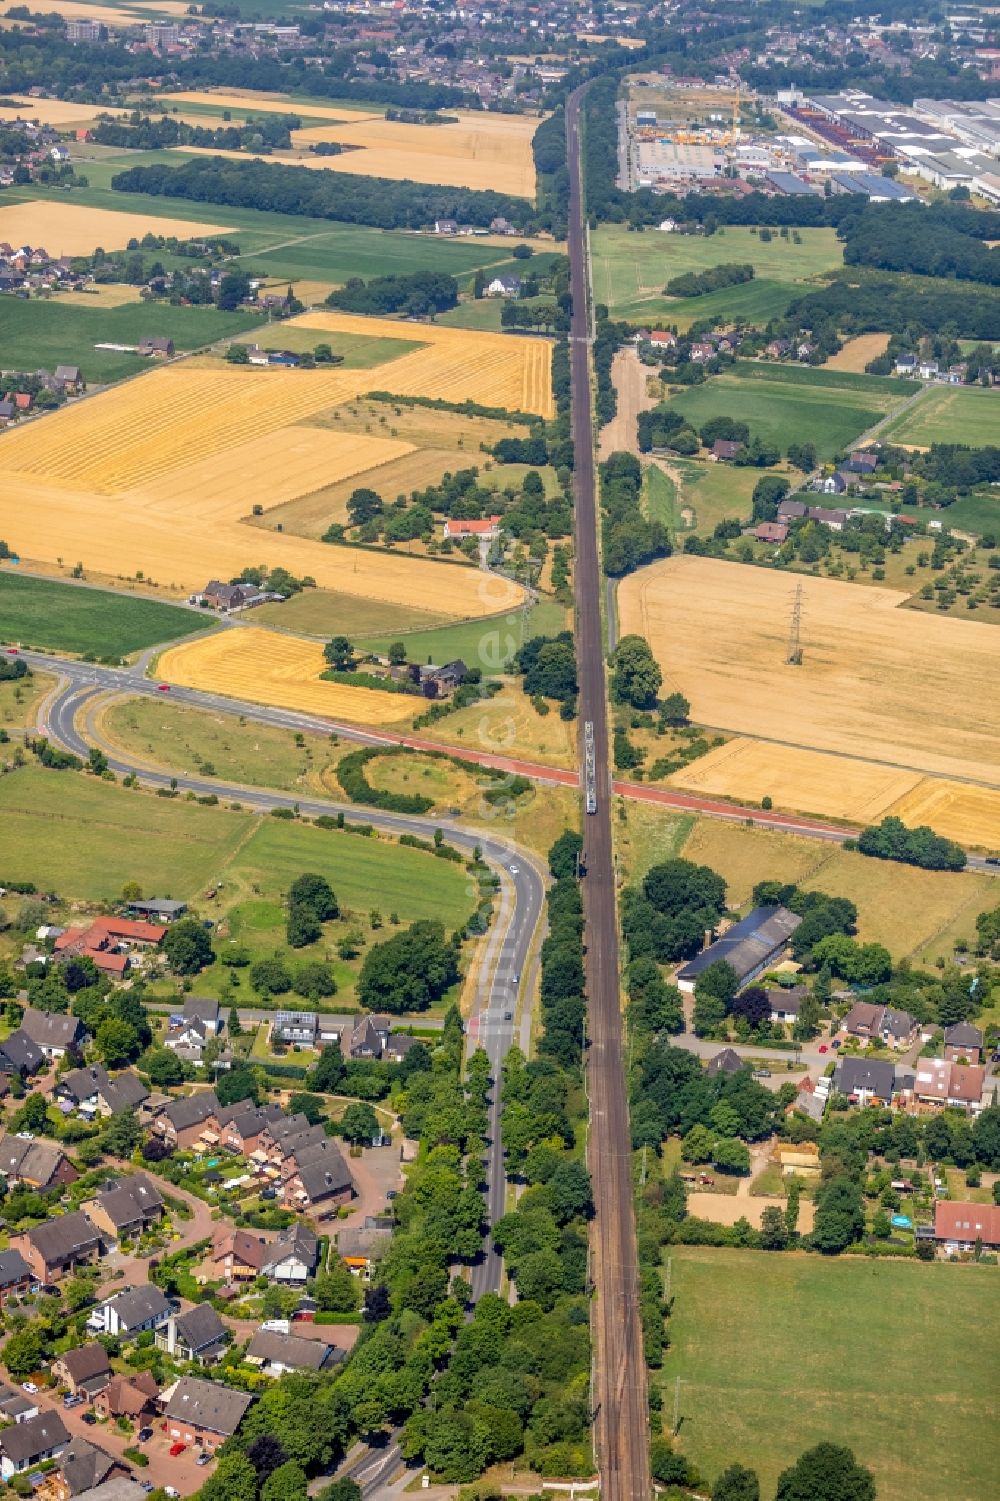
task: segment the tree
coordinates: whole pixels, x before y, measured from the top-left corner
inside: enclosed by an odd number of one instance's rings
[[[220,1076],[215,1085],[215,1092],[220,1105],[227,1106],[249,1098],[256,1104],[260,1103],[262,1096],[261,1084],[257,1073],[247,1066],[243,1065],[231,1069]]]
[[[593,1194],[590,1176],[582,1162],[570,1159],[561,1162],[547,1182],[547,1191],[553,1214],[559,1224],[563,1224],[578,1216],[589,1216],[593,1211]]]
[[[685,1457],[674,1452],[668,1438],[658,1437],[653,1439],[650,1445],[650,1466],[652,1477],[662,1485],[689,1485],[691,1478],[691,1467]]]
[[[731,1014],[737,1018],[743,1018],[751,1028],[757,1028],[770,1020],[771,1006],[766,990],[760,986],[751,986],[735,996],[730,1007]]]
[[[262,1434],[249,1445],[245,1454],[253,1466],[260,1483],[287,1461],[287,1455],[278,1437],[272,1434]]]
[[[613,659],[612,693],[617,700],[639,709],[649,709],[655,706],[659,689],[662,684],[662,672],[646,640],[637,634],[623,636],[616,649]]]
[[[446,941],[442,923],[422,919],[386,941],[373,945],[365,956],[357,985],[357,995],[362,1004],[371,1010],[422,1011],[442,997],[460,976],[455,944]]]
[[[330,1093],[336,1093],[344,1075],[345,1065],[339,1044],[333,1043],[324,1047],[314,1067],[307,1076],[307,1083],[310,1089]]]
[[[25,1132],[40,1133],[45,1132],[48,1126],[47,1105],[46,1099],[39,1093],[34,1091],[28,1094],[13,1117],[12,1125],[15,1132]]]
[[[135,1029],[128,1023],[115,1018],[108,1018],[99,1025],[95,1037],[95,1042],[98,1053],[109,1068],[115,1068],[123,1065],[136,1055],[138,1048],[138,1037]]]
[[[808,1041],[815,1037],[819,1029],[820,1011],[820,1004],[814,992],[810,991],[801,999],[798,1015],[793,1025],[792,1034],[795,1041]]]
[[[876,1493],[874,1479],[870,1471],[857,1463],[852,1449],[825,1442],[802,1454],[795,1465],[779,1475],[775,1501],[875,1501]]]
[[[810,1241],[815,1248],[827,1254],[838,1254],[860,1238],[864,1230],[864,1215],[860,1189],[854,1181],[845,1175],[839,1175],[827,1181],[817,1192],[815,1222]]]
[[[40,1331],[31,1325],[9,1336],[3,1348],[3,1360],[11,1376],[20,1381],[37,1371],[44,1358],[45,1346]]]
[[[790,486],[788,480],[780,476],[767,475],[761,478],[754,487],[752,498],[752,519],[756,522],[772,521],[776,519],[779,505],[789,492]]]
[[[690,703],[684,695],[679,692],[672,692],[664,698],[660,705],[659,716],[660,722],[666,727],[679,727],[687,724],[690,716]]]
[[[675,858],[653,865],[645,876],[642,889],[645,897],[661,914],[674,917],[685,911],[705,912],[709,918],[720,915],[725,907],[726,884],[710,867],[680,858]]]
[[[286,1461],[270,1474],[261,1488],[260,1495],[262,1501],[304,1501],[307,1493],[307,1477],[301,1466],[293,1461]]]
[[[339,906],[335,895],[327,880],[320,875],[313,873],[303,873],[293,882],[288,894],[289,909],[300,908],[305,910],[319,923],[334,919],[339,916]]]
[[[758,1477],[755,1471],[736,1463],[730,1466],[717,1477],[712,1488],[712,1501],[760,1501],[760,1489]]]
[[[356,1481],[349,1479],[340,1479],[321,1489],[316,1496],[315,1501],[362,1501],[362,1493],[360,1485]]]
[[[361,487],[354,490],[348,499],[346,507],[350,525],[361,526],[373,520],[384,512],[384,503],[381,496],[371,488]]]
[[[337,635],[328,642],[324,649],[324,656],[326,660],[335,671],[343,672],[351,670],[355,664],[353,649],[351,642],[345,635]]]
[[[582,853],[583,843],[582,836],[573,830],[566,830],[549,849],[548,858],[549,868],[554,879],[558,881],[571,877],[576,877],[579,859]]]
[[[330,1271],[317,1277],[313,1289],[313,1294],[320,1309],[325,1312],[343,1313],[356,1311],[361,1298],[361,1285],[357,1279],[343,1262],[337,1262]]]
[[[187,975],[194,974],[213,962],[214,952],[208,931],[194,918],[184,918],[171,925],[164,938],[162,947],[172,969],[177,973]]]
[[[782,1250],[787,1247],[789,1236],[782,1210],[774,1205],[769,1205],[762,1211],[760,1230],[760,1245],[763,1250]],[[713,1501],[715,1494],[713,1490]]]
[[[713,1163],[720,1171],[744,1175],[749,1173],[751,1164],[749,1150],[745,1143],[733,1137],[721,1137],[716,1140],[713,1152]]]
[[[141,1139],[141,1130],[133,1112],[123,1109],[108,1118],[103,1125],[98,1139],[102,1150],[109,1155],[121,1158],[129,1158]]]
[[[310,1125],[318,1124],[324,1117],[324,1103],[320,1097],[315,1094],[307,1092],[296,1092],[290,1098],[288,1104],[288,1113],[290,1117],[299,1114],[304,1115]]]
[[[391,642],[388,648],[387,654],[390,664],[397,666],[401,666],[405,664],[407,659],[407,653],[405,643],[401,641]]]
[[[365,1291],[364,1298],[363,1317],[366,1323],[373,1324],[382,1322],[390,1317],[392,1310],[391,1298],[387,1287],[381,1283],[369,1286]]]
[[[355,1144],[363,1144],[370,1143],[380,1135],[380,1129],[375,1111],[369,1103],[355,1101],[348,1105],[338,1124],[339,1133],[347,1140]]]
[[[164,1047],[157,1047],[149,1050],[142,1061],[142,1066],[152,1084],[159,1088],[180,1084],[184,1078],[184,1070],[181,1062],[173,1051]]]
[[[257,1475],[250,1460],[236,1449],[221,1455],[214,1472],[202,1487],[200,1493],[201,1501],[257,1501]]]
[[[251,965],[249,975],[251,985],[260,995],[274,995],[287,993],[292,987],[292,975],[283,958],[279,954],[269,958],[261,958]]]
[[[230,1038],[237,1038],[241,1036],[243,1031],[239,1016],[238,1008],[235,1003],[230,1008],[228,1018],[228,1026]]]

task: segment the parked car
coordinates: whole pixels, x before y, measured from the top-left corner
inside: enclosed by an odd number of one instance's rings
[[[39,1388],[37,1384],[31,1381],[26,1381],[22,1383],[22,1389],[29,1394],[38,1394]]]
[[[179,1498],[179,1493],[176,1488],[168,1485],[163,1488],[166,1495],[171,1498]]]
[[[208,1453],[203,1453],[198,1456],[196,1463],[200,1468],[210,1463],[213,1456]]]
[[[822,1054],[827,1053],[829,1049],[827,1044],[821,1044],[818,1049],[818,1052]]]
[[[771,1070],[764,1068],[763,1068],[753,1070],[752,1077],[756,1079],[771,1078]]]
[[[154,1429],[150,1426],[146,1426],[139,1430],[137,1436],[137,1441],[141,1442],[145,1442],[152,1438]]]
[[[176,1457],[185,1451],[187,1445],[181,1441],[176,1441],[169,1447],[169,1455],[172,1457]]]
[[[89,1426],[97,1424],[97,1416],[92,1412],[88,1411],[81,1415],[81,1421]]]
[[[65,1409],[71,1409],[83,1404],[84,1400],[83,1396],[79,1394],[69,1394],[63,1398],[63,1404]]]
[[[831,1048],[834,1050],[838,1050],[841,1045],[841,1039],[834,1039],[831,1044]]]
[[[149,1481],[139,1481],[140,1487],[147,1494],[153,1491],[155,1487],[153,1483]]]

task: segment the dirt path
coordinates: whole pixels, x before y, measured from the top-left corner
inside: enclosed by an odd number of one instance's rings
[[[653,371],[641,363],[634,347],[619,350],[615,355],[612,368],[612,380],[617,396],[617,414],[603,429],[600,435],[598,457],[602,462],[612,453],[622,451],[637,453],[637,420],[640,412],[651,408],[655,403],[646,390],[647,377]]]

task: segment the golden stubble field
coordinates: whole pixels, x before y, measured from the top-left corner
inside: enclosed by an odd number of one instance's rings
[[[38,200],[0,208],[0,239],[14,245],[42,246],[53,256],[90,254],[98,245],[107,250],[125,249],[132,238],[140,238],[148,233],[176,236],[183,239],[225,231],[226,226],[195,220],[164,218],[55,202]]]
[[[903,593],[806,576],[793,578],[757,567],[677,555],[626,578],[618,589],[621,630],[646,635],[664,672],[664,691],[680,690],[691,702],[693,719],[702,724],[805,748],[889,763],[893,767],[946,777],[962,777],[1000,788],[1000,631],[989,625],[922,615],[896,608],[907,598]],[[795,588],[802,582],[802,665],[787,664],[787,644]],[[770,794],[779,805],[787,805],[795,790],[776,788]]]
[[[181,360],[0,436],[0,532],[25,559],[39,565],[79,561],[88,569],[128,577],[140,570],[159,586],[191,592],[212,576],[232,577],[249,564],[281,565],[326,587],[377,600],[445,611],[460,619],[516,608],[521,587],[477,571],[383,552],[339,548],[283,533],[268,536],[265,559],[260,530],[243,525],[258,506],[262,513],[345,480],[369,476],[411,454],[415,445],[401,439],[337,430],[312,420],[371,390],[466,397],[492,405],[526,406],[544,416],[551,412],[550,347],[545,341],[322,313],[297,321],[336,342],[336,332],[412,336],[416,348],[373,369],[252,369],[210,360]]]
[[[174,684],[280,707],[300,710],[370,725],[390,725],[409,718],[421,705],[414,696],[365,689],[323,680],[320,675],[326,667],[320,642],[250,626],[225,630],[167,650],[159,658],[157,673]]]

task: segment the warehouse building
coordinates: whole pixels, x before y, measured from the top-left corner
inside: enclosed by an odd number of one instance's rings
[[[755,980],[781,957],[792,935],[802,919],[783,906],[766,906],[754,909],[749,915],[736,923],[678,971],[676,982],[682,992],[693,993],[698,977],[712,964],[722,959],[734,969],[740,989]]]

